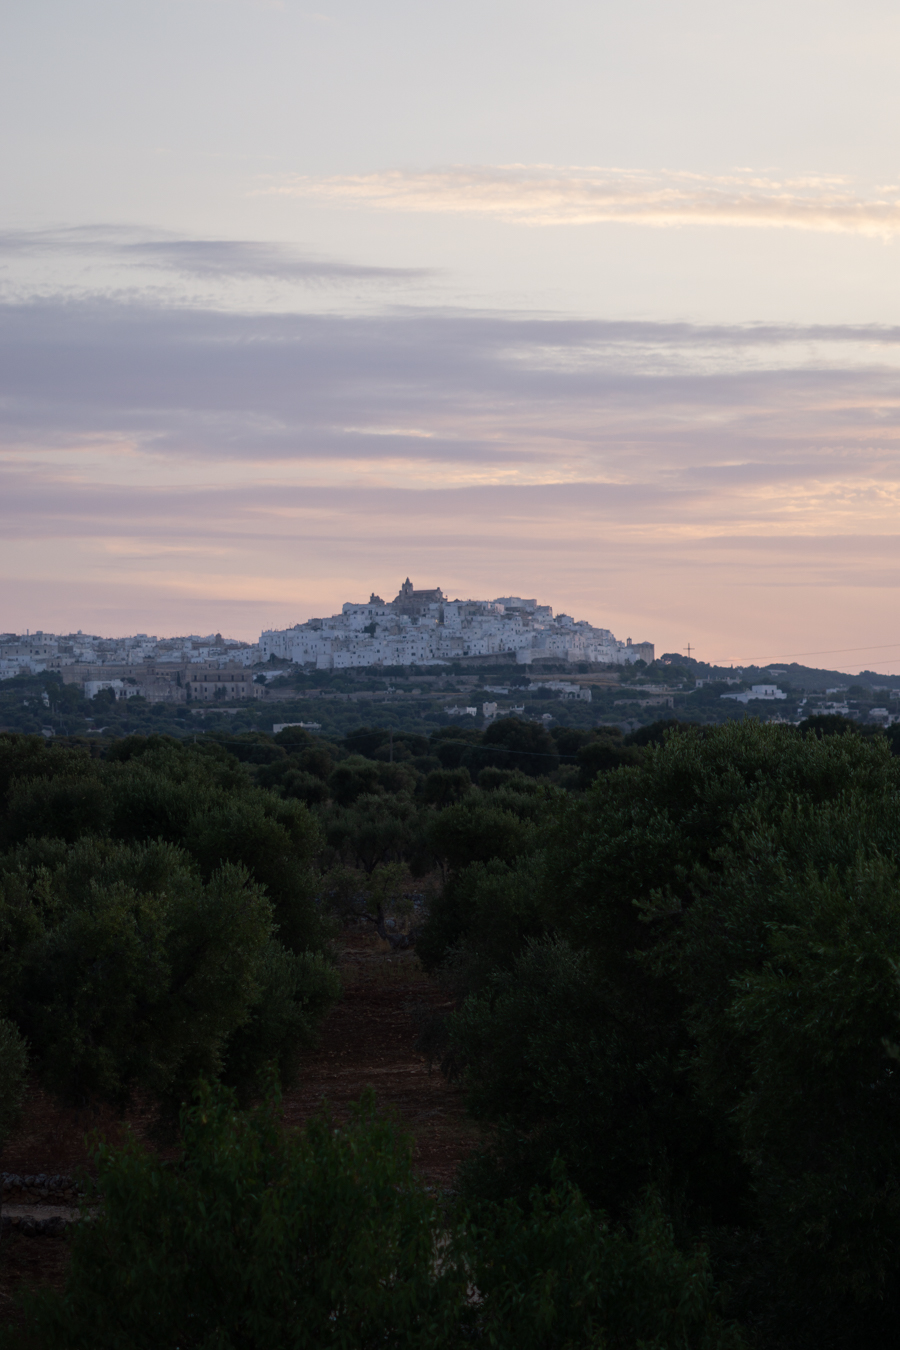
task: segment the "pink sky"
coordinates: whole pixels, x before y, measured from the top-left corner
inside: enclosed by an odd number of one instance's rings
[[[527,595],[636,639],[725,663],[813,657],[823,667],[900,671],[898,613],[900,362],[900,188],[895,174],[900,14],[882,0],[764,0],[750,8],[698,0],[613,7],[573,0],[461,1],[448,13],[402,1],[336,0],[314,11],[292,0],[161,0],[153,5],[50,1],[14,15],[0,57],[1,172],[6,189],[0,241],[0,630],[227,633],[248,639],[412,579],[459,596]]]

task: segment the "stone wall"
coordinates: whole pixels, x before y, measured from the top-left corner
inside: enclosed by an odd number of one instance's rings
[[[80,1202],[84,1192],[72,1176],[57,1174],[25,1175],[2,1173],[0,1179],[2,1186],[2,1234],[15,1233],[30,1236],[62,1236],[68,1225],[81,1217]]]

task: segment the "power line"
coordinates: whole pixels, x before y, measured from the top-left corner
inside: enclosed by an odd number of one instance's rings
[[[893,650],[900,649],[900,643],[840,649],[830,649],[800,653],[776,654],[771,660],[781,660],[816,655],[827,655],[876,650]],[[718,658],[708,663],[714,665],[724,664],[726,660],[732,661],[736,658]],[[765,659],[761,657],[755,656],[739,658],[744,661],[756,661]]]

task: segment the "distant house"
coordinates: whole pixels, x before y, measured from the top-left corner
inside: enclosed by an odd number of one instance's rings
[[[751,701],[774,701],[787,699],[787,693],[780,691],[776,685],[761,684],[753,685],[749,691],[724,694],[719,697],[741,702],[745,704]]]

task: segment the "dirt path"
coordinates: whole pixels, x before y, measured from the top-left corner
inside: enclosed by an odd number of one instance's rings
[[[416,1012],[449,1006],[446,993],[424,974],[413,952],[392,955],[387,945],[371,934],[347,932],[343,938],[340,966],[346,996],[332,1010],[324,1026],[321,1047],[306,1063],[297,1087],[285,1095],[285,1116],[290,1123],[300,1123],[326,1098],[340,1118],[366,1087],[372,1086],[381,1106],[395,1110],[415,1139],[415,1167],[431,1183],[442,1188],[450,1185],[457,1167],[476,1142],[477,1132],[465,1116],[461,1092],[435,1069],[433,1073],[414,1047],[417,1034]]]
[[[428,1183],[442,1189],[450,1186],[458,1165],[477,1142],[477,1132],[465,1115],[460,1091],[436,1070],[430,1074],[427,1063],[415,1050],[418,1012],[447,1005],[447,995],[423,973],[413,952],[395,955],[373,933],[346,930],[340,943],[339,965],[345,992],[324,1022],[320,1046],[306,1060],[297,1085],[285,1094],[285,1120],[299,1125],[326,1100],[340,1119],[368,1086],[372,1087],[382,1108],[394,1110],[415,1138],[415,1166]],[[114,1140],[121,1124],[112,1110],[77,1111],[60,1108],[36,1087],[31,1093],[21,1125],[4,1152],[0,1166],[4,1172],[25,1175],[68,1173],[89,1164],[84,1135],[99,1131]],[[9,1236],[0,1243],[0,1321],[4,1320],[11,1296],[20,1285],[48,1282],[58,1287],[64,1279],[66,1244],[58,1239]],[[129,1112],[128,1123],[142,1136],[150,1123],[150,1110]]]

